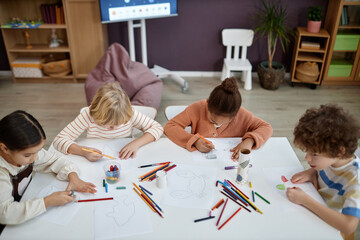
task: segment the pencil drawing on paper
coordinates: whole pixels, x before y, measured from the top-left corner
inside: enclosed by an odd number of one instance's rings
[[[125,196],[121,196],[118,200],[114,200],[113,202],[114,204],[113,209],[112,211],[107,213],[106,216],[110,218],[113,218],[116,224],[120,227],[127,224],[127,223],[131,221],[135,214],[135,203],[131,201],[127,201],[128,196],[126,194]]]
[[[203,175],[198,175],[193,172],[189,170],[180,170],[176,172],[177,177],[179,177],[179,180],[185,182],[186,189],[180,190],[176,190],[170,193],[170,194],[173,198],[184,199],[191,197],[202,198],[206,196],[205,189],[206,191],[207,180],[207,176]]]

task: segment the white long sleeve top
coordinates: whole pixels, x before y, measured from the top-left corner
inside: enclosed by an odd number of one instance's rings
[[[150,133],[157,141],[163,133],[163,127],[159,123],[147,116],[135,110],[133,116],[127,123],[117,126],[113,129],[110,130],[106,128],[95,123],[94,119],[90,115],[89,111],[89,107],[85,107],[80,113],[80,114],[57,135],[54,140],[53,143],[54,148],[63,153],[68,155],[68,149],[81,134],[85,131],[87,131],[87,138],[113,139],[127,137],[131,136],[133,128],[136,128],[146,133]]]
[[[15,176],[29,166],[22,166],[18,167],[9,163],[0,156],[0,224],[18,224],[24,222],[41,214],[46,211],[44,200],[44,198],[37,198],[19,202],[14,201],[12,194],[13,188],[9,174]],[[39,172],[48,173],[52,172],[57,174],[56,178],[60,180],[68,180],[68,173],[74,172],[78,173],[78,169],[76,165],[72,164],[63,157],[60,156],[55,153],[48,152],[42,148],[38,153],[38,157],[34,163],[33,168],[33,172]]]

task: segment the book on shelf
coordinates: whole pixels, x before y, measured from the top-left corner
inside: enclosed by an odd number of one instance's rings
[[[53,4],[43,4],[40,6],[42,15],[44,22],[44,23],[51,24],[65,24],[63,8],[62,3],[57,3]]]
[[[302,41],[301,44],[301,48],[303,49],[318,50],[320,49],[320,43],[316,42]]]

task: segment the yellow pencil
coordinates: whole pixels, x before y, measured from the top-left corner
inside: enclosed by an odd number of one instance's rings
[[[134,187],[133,189],[143,200],[155,213],[155,209],[144,199],[142,195],[138,192],[137,191]]]
[[[98,152],[88,149],[84,148],[81,149],[83,150],[94,153],[98,153],[99,154]],[[102,155],[111,159],[114,159],[114,157],[107,155],[104,154]]]
[[[143,197],[147,199],[150,203],[154,204],[154,202],[150,199],[148,198],[146,194],[141,190],[143,189],[140,189],[134,182],[133,184],[137,189],[137,191],[138,189],[141,194],[142,192]],[[154,207],[155,209],[155,206]]]
[[[149,174],[153,173],[162,168],[165,166],[169,165],[170,163],[171,162],[168,163],[163,165],[145,174],[139,177],[140,179]]]
[[[249,187],[252,188],[252,185],[250,181],[249,183]]]
[[[261,214],[263,214],[254,204],[249,201],[251,200],[246,201],[256,209],[256,211],[257,211]],[[245,199],[247,199],[241,192],[235,189],[235,191],[239,194]]]

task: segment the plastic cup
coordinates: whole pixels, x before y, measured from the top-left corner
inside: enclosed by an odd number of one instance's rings
[[[109,162],[105,164],[103,168],[104,168],[106,182],[110,184],[114,184],[118,182],[119,182],[120,178],[120,170],[121,168],[119,162],[113,161],[109,161]],[[116,165],[117,170],[113,169],[115,168]]]

